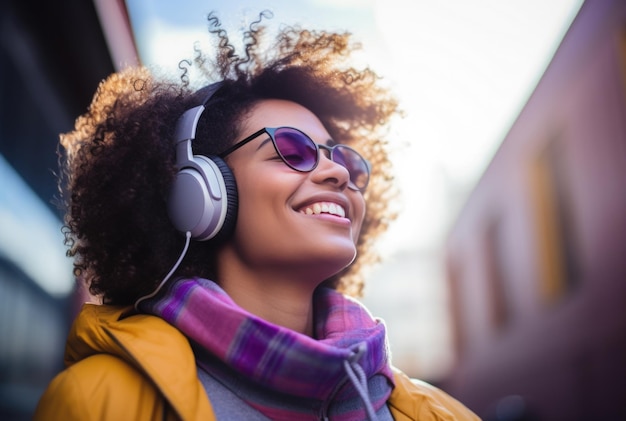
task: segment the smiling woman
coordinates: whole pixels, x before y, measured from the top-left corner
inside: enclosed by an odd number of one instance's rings
[[[71,329],[66,350],[67,369],[55,378],[41,400],[34,419],[296,419],[300,420],[413,419],[426,415],[436,418],[475,419],[475,415],[441,390],[410,380],[391,365],[384,324],[353,298],[362,292],[362,267],[377,261],[372,244],[394,217],[387,209],[394,192],[384,133],[390,118],[397,112],[397,103],[372,71],[354,69],[348,60],[354,48],[348,35],[286,27],[266,49],[260,19],[244,32],[244,54],[238,57],[217,17],[209,15],[210,28],[218,43],[215,57],[198,55],[196,65],[214,78],[203,80],[204,88],[192,92],[186,73],[178,84],[139,67],[114,74],[101,84],[87,113],[77,120],[75,130],[60,137],[68,155],[63,170],[67,202],[66,241],[75,260],[75,273],[101,303],[85,305]]]

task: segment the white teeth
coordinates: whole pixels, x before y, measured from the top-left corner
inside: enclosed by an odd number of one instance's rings
[[[324,213],[335,215],[341,217],[345,217],[345,212],[344,208],[340,205],[335,203],[329,202],[319,202],[308,206],[299,212],[309,215],[318,215]]]

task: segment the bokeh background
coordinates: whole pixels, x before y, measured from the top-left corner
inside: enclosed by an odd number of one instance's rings
[[[448,1],[356,0],[256,1],[67,0],[59,4],[29,0],[4,0],[0,5],[0,385],[0,419],[29,419],[44,386],[61,369],[65,335],[82,299],[75,288],[60,229],[62,214],[55,205],[57,135],[71,128],[76,117],[86,109],[100,80],[125,65],[147,64],[178,77],[178,61],[192,57],[194,45],[210,48],[206,16],[213,9],[235,39],[264,8],[274,12],[268,28],[286,24],[350,32],[364,45],[357,64],[374,68],[398,95],[407,116],[394,122],[391,133],[395,169],[403,194],[397,205],[402,214],[379,246],[385,260],[370,272],[363,302],[388,325],[393,363],[411,375],[442,387],[487,420],[626,420],[626,189],[626,2],[615,0],[454,0]]]

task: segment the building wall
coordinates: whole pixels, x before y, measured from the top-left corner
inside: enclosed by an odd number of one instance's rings
[[[442,386],[487,419],[505,419],[502,414],[524,405],[541,420],[626,420],[626,2],[615,0],[586,1],[535,90],[460,213],[446,243],[446,259],[454,323],[456,359],[453,371]]]
[[[81,299],[73,290],[74,282],[71,260],[66,257],[61,228],[61,213],[54,202],[58,196],[56,176],[58,134],[72,129],[75,117],[85,111],[99,82],[114,69],[92,1],[68,0],[61,2],[45,2],[33,0],[2,0],[0,4],[0,419],[13,421],[30,420],[36,404],[48,383],[63,367],[63,352],[66,335]]]

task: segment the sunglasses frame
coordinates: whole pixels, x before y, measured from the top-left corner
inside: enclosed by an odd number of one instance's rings
[[[357,155],[364,162],[367,172],[367,179],[363,187],[358,187],[350,181],[347,186],[353,190],[364,192],[369,182],[371,171],[371,166],[370,162],[354,149],[347,145],[339,144],[331,146],[316,143],[305,133],[299,129],[287,126],[282,126],[274,128],[265,127],[261,129],[242,140],[236,143],[218,155],[221,159],[240,148],[264,133],[268,134],[275,150],[283,162],[292,169],[299,172],[311,172],[316,168],[320,160],[320,148],[329,151],[329,157],[334,162],[344,166],[333,159],[333,154],[336,149],[346,149]],[[317,153],[317,157],[312,168],[308,170],[304,170],[296,168],[286,160],[276,144],[275,134],[278,129],[290,129],[302,134],[305,138],[309,139],[314,146]]]

